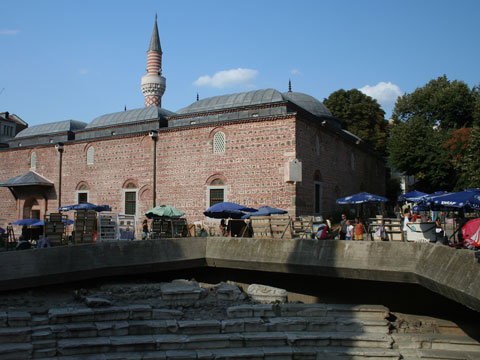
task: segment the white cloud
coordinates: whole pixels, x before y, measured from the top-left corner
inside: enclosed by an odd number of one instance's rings
[[[374,86],[366,85],[359,89],[363,93],[377,100],[379,104],[385,107],[388,107],[392,105],[396,102],[397,97],[403,94],[402,90],[396,85],[390,82],[380,82]]]
[[[252,86],[252,82],[258,74],[258,70],[239,68],[237,69],[225,70],[217,72],[213,76],[205,75],[198,78],[193,84],[197,86],[208,86],[218,88],[222,88],[238,86],[245,86],[249,87]]]
[[[5,29],[0,29],[0,35],[15,35],[19,33],[19,30]]]
[[[296,75],[302,75],[301,71],[298,69],[293,69],[289,72],[291,72],[291,74]]]
[[[86,68],[82,68],[78,70],[79,74],[84,75],[85,75],[90,71]]]

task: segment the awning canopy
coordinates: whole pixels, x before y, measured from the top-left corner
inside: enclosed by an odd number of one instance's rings
[[[0,182],[0,187],[7,187],[12,188],[16,187],[33,186],[53,186],[54,184],[48,180],[36,173],[32,171],[28,171],[28,172],[22,175],[17,176],[7,180]]]

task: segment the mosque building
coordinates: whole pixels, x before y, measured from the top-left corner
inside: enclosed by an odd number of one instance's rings
[[[19,127],[0,143],[0,226],[22,218],[40,218],[57,210],[59,206],[85,202],[110,205],[114,212],[136,215],[138,224],[146,211],[157,205],[172,205],[185,212],[189,221],[202,220],[204,211],[211,205],[221,201],[229,201],[252,207],[267,205],[288,210],[290,215],[329,215],[340,209],[334,204],[337,198],[361,191],[385,194],[385,167],[383,159],[358,137],[342,129],[342,120],[334,117],[322,102],[309,95],[294,91],[281,92],[274,89],[257,90],[202,99],[174,112],[162,108],[162,97],[166,89],[166,80],[162,73],[162,51],[156,19],[147,55],[147,74],[141,78],[141,89],[145,97],[145,107],[98,116],[89,123],[69,120],[26,127],[18,121],[8,123]]]

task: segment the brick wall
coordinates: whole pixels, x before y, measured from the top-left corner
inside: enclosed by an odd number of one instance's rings
[[[156,205],[172,205],[185,212],[189,221],[201,220],[207,205],[207,188],[213,179],[221,178],[226,188],[226,200],[252,207],[267,205],[288,210],[292,215],[313,214],[313,193],[315,176],[319,177],[323,187],[322,213],[329,214],[337,209],[335,202],[336,198],[364,190],[383,195],[384,189],[384,176],[383,167],[374,165],[378,160],[355,144],[348,143],[343,139],[314,122],[295,119],[293,115],[284,117],[243,122],[163,130],[158,132],[156,185],[157,191]],[[124,189],[130,182],[137,187],[128,191],[137,191],[137,220],[141,222],[143,213],[153,207],[153,153],[154,141],[146,134],[65,144],[63,156],[62,205],[77,204],[77,191],[82,184],[88,188],[88,201],[97,204],[109,204],[114,212],[124,213]],[[37,158],[36,172],[54,183],[54,188],[46,195],[47,199],[42,205],[47,213],[54,212],[58,207],[57,191],[58,187],[58,153],[53,145],[36,148]],[[10,149],[0,152],[0,182],[30,170],[30,149]],[[22,218],[24,196],[16,202],[8,189],[0,188],[1,207],[0,218],[8,222]],[[286,183],[284,179],[285,164],[294,157],[302,161],[303,181],[297,184]],[[226,134],[226,147],[224,153],[214,153],[212,145],[213,137],[218,130]],[[94,164],[87,164],[87,152],[90,147],[94,147]],[[319,136],[320,156],[315,153],[315,136]],[[351,168],[351,153],[355,156],[355,169]]]

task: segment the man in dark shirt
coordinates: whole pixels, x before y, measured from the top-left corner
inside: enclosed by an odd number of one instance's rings
[[[340,240],[344,240],[346,239],[347,223],[347,218],[345,214],[342,214],[342,219],[340,223]]]

